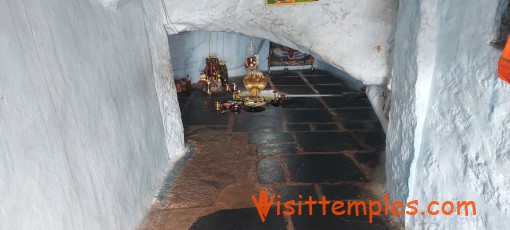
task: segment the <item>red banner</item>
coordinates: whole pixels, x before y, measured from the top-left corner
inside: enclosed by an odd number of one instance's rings
[[[510,84],[510,39],[509,39],[506,44],[498,63],[498,76],[503,80]]]

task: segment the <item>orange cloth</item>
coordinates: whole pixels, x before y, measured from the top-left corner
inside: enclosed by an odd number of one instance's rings
[[[508,39],[508,40],[503,51],[498,63],[498,76],[503,80],[510,84],[510,39]]]

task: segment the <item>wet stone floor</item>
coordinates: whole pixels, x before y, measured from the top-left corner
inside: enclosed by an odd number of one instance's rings
[[[233,97],[227,93],[213,93],[210,97],[195,85],[191,94],[178,93],[186,140],[194,149],[192,155],[175,173],[169,188],[163,189],[158,201],[151,208],[150,212],[141,225],[142,229],[372,229],[391,229],[392,223],[385,217],[376,217],[371,224],[366,216],[321,214],[322,206],[314,204],[311,217],[307,205],[303,205],[303,214],[285,215],[276,213],[276,206],[272,206],[263,224],[252,199],[252,195],[258,197],[261,190],[267,191],[270,195],[279,195],[281,203],[289,200],[306,201],[310,195],[315,201],[324,196],[331,201],[365,200],[381,199],[383,192],[385,135],[367,99],[360,96],[357,90],[349,87],[341,80],[324,71],[307,71],[273,72],[270,77],[271,82],[265,89],[275,89],[288,95],[290,99],[278,107],[266,104],[264,112],[219,113],[215,110],[214,101],[218,99],[225,101]],[[242,87],[242,78],[232,78],[230,82],[236,82]]]

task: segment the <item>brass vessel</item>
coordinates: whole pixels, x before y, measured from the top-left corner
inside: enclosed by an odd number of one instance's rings
[[[268,82],[267,80],[261,72],[249,72],[243,79],[243,83],[246,88],[250,93],[251,97],[258,97],[260,93],[266,86]]]
[[[253,57],[249,57],[245,59],[245,68],[250,70],[254,70],[258,68],[258,60],[256,56],[251,56]]]
[[[266,86],[268,82],[262,73],[258,71],[254,71],[258,68],[259,63],[258,56],[254,54],[254,48],[252,40],[250,38],[250,42],[247,47],[248,55],[245,59],[245,67],[249,72],[243,79],[243,83],[246,88],[250,93],[251,97],[258,97],[260,93]]]

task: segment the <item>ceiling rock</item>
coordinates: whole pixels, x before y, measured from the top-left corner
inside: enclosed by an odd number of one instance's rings
[[[345,71],[366,84],[384,84],[385,80],[390,74],[393,43],[393,37],[398,5],[398,0],[321,0],[317,3],[298,5],[276,6],[265,6],[264,0],[252,1],[229,1],[211,0],[198,2],[190,1],[165,0],[167,26],[169,34],[190,30],[202,30],[232,32],[254,37],[258,37],[271,40],[278,43],[310,53],[332,65]]]
[[[98,0],[103,6],[111,9],[117,9],[117,7],[121,5],[122,0]]]

